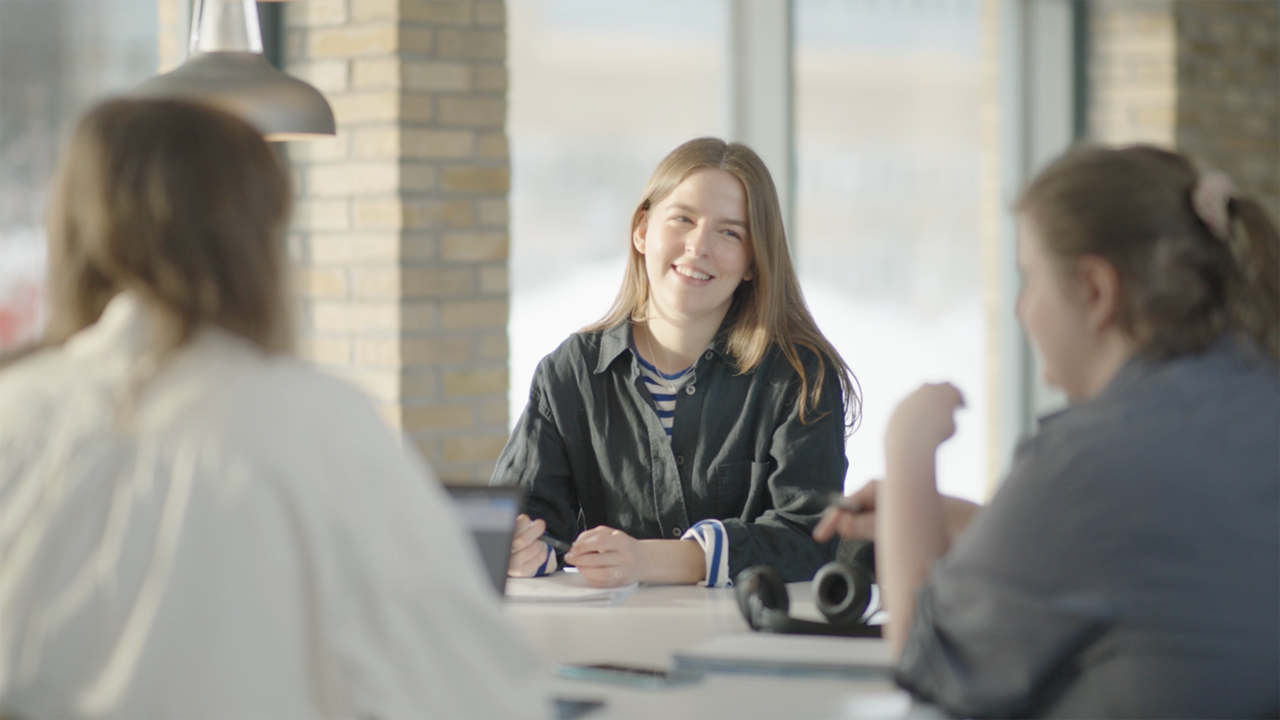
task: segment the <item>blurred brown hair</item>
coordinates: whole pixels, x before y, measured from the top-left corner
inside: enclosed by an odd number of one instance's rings
[[[122,290],[134,290],[156,312],[162,323],[159,352],[185,345],[202,326],[216,326],[248,340],[265,351],[286,351],[292,348],[292,331],[285,278],[286,259],[283,241],[291,206],[290,182],[282,162],[254,128],[228,113],[191,103],[166,100],[110,100],[91,109],[80,122],[63,153],[55,181],[47,221],[49,244],[49,319],[43,345],[56,345],[97,321],[108,301]]]
[[[1219,239],[1192,208],[1192,193],[1201,174],[1185,156],[1149,146],[1114,148],[1083,147],[1069,152],[1042,171],[1023,192],[1015,207],[1034,221],[1050,253],[1067,263],[1087,254],[1101,257],[1116,267],[1122,286],[1119,313],[1120,326],[1138,342],[1144,356],[1161,359],[1202,350],[1228,331],[1248,336],[1272,357],[1280,360],[1280,235],[1258,201],[1236,195],[1227,204],[1231,230],[1229,238]]]
[[[804,423],[808,411],[817,407],[828,369],[834,374],[843,394],[845,423],[853,425],[859,416],[861,400],[857,382],[844,360],[819,330],[806,305],[790,255],[777,192],[766,165],[750,147],[710,136],[687,141],[668,154],[651,174],[632,217],[630,239],[653,205],[660,203],[693,171],[704,168],[725,170],[740,180],[746,195],[748,229],[746,235],[754,278],[737,285],[729,312],[728,349],[736,361],[738,371],[744,373],[758,366],[770,346],[775,343],[801,379],[799,415]],[[649,285],[643,255],[629,241],[630,252],[622,286],[607,316],[583,329],[584,333],[607,329],[625,321],[645,322],[649,297]],[[819,359],[814,378],[808,377],[796,348],[805,347]]]

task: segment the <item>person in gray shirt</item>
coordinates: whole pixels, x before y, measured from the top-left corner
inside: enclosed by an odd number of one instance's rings
[[[936,492],[933,463],[936,448],[954,432],[953,412],[964,401],[950,385],[925,386],[897,407],[886,434],[886,481],[863,505],[877,516],[877,564],[891,616],[886,636],[899,657],[897,683],[952,715],[968,717],[1276,717],[1280,712],[1280,314],[1280,240],[1259,204],[1237,194],[1225,174],[1198,171],[1183,156],[1149,147],[1077,150],[1056,161],[1029,185],[1019,203],[1019,264],[1025,279],[1018,315],[1044,361],[1047,381],[1064,389],[1073,403],[1017,449],[1010,474],[989,505],[958,533],[949,522],[956,505]],[[855,518],[831,513],[816,530],[818,538],[853,527]]]

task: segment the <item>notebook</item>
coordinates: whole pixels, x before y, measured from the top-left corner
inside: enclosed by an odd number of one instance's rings
[[[520,511],[522,491],[519,487],[497,486],[456,486],[445,486],[466,525],[470,529],[484,563],[496,590],[500,595],[504,593],[507,579],[507,573],[516,518]]]
[[[753,633],[723,634],[694,647],[675,652],[673,660],[675,669],[700,672],[754,673],[793,676],[853,676],[882,675],[890,672],[891,662],[887,645],[882,639],[851,638]]]

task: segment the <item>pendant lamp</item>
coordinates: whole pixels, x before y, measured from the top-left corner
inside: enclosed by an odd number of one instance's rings
[[[256,5],[253,0],[196,0],[188,60],[173,71],[148,79],[136,87],[131,94],[136,97],[183,99],[207,103],[241,117],[259,129],[268,141],[306,140],[335,135],[335,122],[331,107],[319,91],[309,84],[278,70],[265,60]]]

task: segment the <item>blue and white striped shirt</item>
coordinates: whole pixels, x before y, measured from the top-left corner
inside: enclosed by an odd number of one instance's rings
[[[680,390],[692,380],[694,376],[692,365],[679,372],[672,374],[663,373],[633,349],[632,350],[641,367],[641,373],[647,389],[654,400],[658,416],[669,438],[672,435],[676,401]]]

